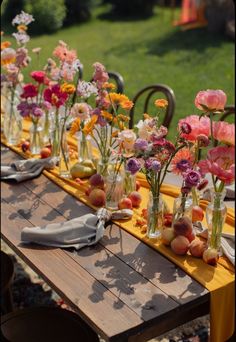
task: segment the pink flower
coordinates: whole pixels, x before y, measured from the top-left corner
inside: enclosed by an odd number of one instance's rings
[[[207,173],[211,173],[226,184],[230,184],[234,181],[235,177],[235,147],[233,146],[228,147],[224,146],[218,146],[209,150],[207,155],[207,159],[199,162],[200,171],[203,175]]]
[[[93,66],[95,69],[93,76],[93,80],[98,83],[97,85],[101,87],[103,83],[107,82],[109,78],[108,74],[105,69],[105,68],[101,63],[97,62],[93,64]]]
[[[61,91],[60,87],[61,86],[57,84],[55,85],[54,85],[50,88],[45,89],[44,92],[44,100],[50,103],[54,106],[58,108],[64,104],[68,97],[68,94],[64,92]]]
[[[44,71],[34,71],[30,73],[30,76],[37,82],[41,84],[44,83],[45,75],[46,75]]]
[[[36,86],[30,83],[23,86],[23,93],[21,94],[21,98],[32,98],[36,96],[37,96],[38,92],[38,90]]]
[[[203,134],[208,137],[210,136],[210,119],[206,116],[201,117],[201,118],[197,115],[191,115],[183,119],[179,120],[178,127],[179,131],[181,132],[182,125],[187,123],[191,126],[191,130],[190,134],[180,133],[182,137],[190,141],[191,141],[195,142],[200,134]]]
[[[227,100],[226,94],[221,90],[208,90],[204,91],[200,91],[197,95],[195,99],[195,106],[199,109],[205,111],[212,111],[223,110]]]
[[[230,124],[226,122],[220,121],[218,122],[214,122],[213,125],[213,137],[218,141],[226,144],[235,146],[235,124]]]
[[[75,118],[79,118],[83,121],[88,119],[90,118],[90,114],[92,109],[87,103],[75,103],[71,109],[71,115]]]
[[[77,55],[75,50],[70,50],[67,48],[67,44],[62,41],[59,41],[59,45],[54,49],[53,54],[56,57],[62,62],[66,62],[70,64],[71,64],[77,59]]]

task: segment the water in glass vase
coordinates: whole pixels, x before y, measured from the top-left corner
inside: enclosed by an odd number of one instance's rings
[[[108,174],[105,178],[105,182],[106,202],[106,208],[109,210],[117,210],[119,201],[122,199],[124,193],[123,178],[121,174],[120,173],[116,174],[115,173],[113,174]]]
[[[38,123],[32,123],[31,127],[30,128],[30,150],[33,155],[40,154],[40,152],[43,146],[43,130],[42,126]]]
[[[163,223],[164,205],[162,198],[160,194],[157,196],[153,196],[152,192],[150,190],[149,199],[147,210],[147,236],[152,239],[160,238],[161,236],[161,231],[163,227]]]

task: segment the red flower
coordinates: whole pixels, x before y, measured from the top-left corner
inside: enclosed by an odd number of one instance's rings
[[[66,101],[68,97],[68,94],[64,92],[62,92],[59,85],[57,84],[55,85],[54,85],[50,88],[45,89],[44,94],[44,100],[49,102],[50,103],[54,106],[58,108],[63,105]]]
[[[38,90],[36,86],[32,84],[29,83],[29,84],[24,85],[23,88],[23,93],[21,94],[21,98],[26,98],[24,99],[31,98],[32,98],[38,95]]]
[[[43,71],[32,71],[34,72],[30,72],[32,73],[30,74],[33,79],[37,82],[41,84],[44,83],[45,77],[45,72]]]

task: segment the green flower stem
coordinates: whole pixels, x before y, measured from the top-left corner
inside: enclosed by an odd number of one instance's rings
[[[66,168],[67,172],[69,169],[69,167],[66,154],[65,153],[64,146],[64,142],[65,136],[64,138],[65,131],[66,117],[63,121],[63,122],[61,130],[60,145],[62,155]]]
[[[199,205],[198,197],[197,194],[196,187],[192,187],[191,192],[192,192],[193,204],[194,205]]]

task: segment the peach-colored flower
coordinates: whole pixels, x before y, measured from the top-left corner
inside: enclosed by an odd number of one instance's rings
[[[194,159],[194,157],[190,150],[188,148],[184,148],[180,150],[179,150],[174,157],[171,162],[171,169],[173,173],[178,174],[182,174],[182,173],[187,171],[187,169],[191,169],[193,165]]]
[[[5,49],[1,51],[1,65],[6,65],[14,63],[16,58],[16,51],[14,49],[10,48],[5,48]]]
[[[224,146],[218,146],[208,151],[207,155],[207,159],[199,162],[199,166],[202,174],[210,173],[216,176],[220,180],[226,184],[230,184],[234,181],[235,177],[235,147],[233,146],[228,147]]]
[[[69,135],[73,135],[77,132],[80,131],[80,127],[81,121],[79,117],[75,119],[72,123],[70,127],[69,133],[71,134]]]
[[[122,145],[122,146],[126,151],[130,151],[133,150],[135,141],[136,141],[136,134],[130,129],[126,129],[119,133],[118,136],[119,140]]]
[[[218,122],[213,122],[213,137],[218,141],[226,144],[235,146],[235,124],[231,124],[226,122],[220,121]]]
[[[188,134],[181,133],[181,136],[187,140],[195,142],[197,139],[198,135],[203,134],[207,136],[208,138],[210,135],[210,119],[206,116],[201,117],[201,118],[197,115],[191,115],[183,119],[179,120],[178,127],[180,131],[180,129],[183,123],[188,123],[191,127],[191,132]]]
[[[155,106],[159,108],[166,108],[168,105],[168,101],[165,99],[157,99],[155,102]]]
[[[208,90],[204,91],[200,91],[196,96],[195,101],[195,106],[199,109],[205,111],[214,111],[223,110],[227,100],[226,94],[221,90]]]
[[[122,101],[120,104],[123,109],[130,110],[133,106],[134,105],[132,101],[128,100],[124,100],[126,101]]]
[[[60,59],[60,61],[69,63],[70,64],[71,64],[76,60],[77,56],[77,54],[75,50],[69,50],[64,42],[60,41],[59,40],[59,45],[54,49],[53,54],[53,55],[59,59]]]
[[[76,118],[78,117],[79,118],[83,121],[89,119],[90,117],[91,107],[86,103],[75,103],[72,108],[71,111],[71,115]]]
[[[11,47],[11,43],[9,41],[5,41],[1,43],[1,50],[3,50],[9,47],[10,45]]]

